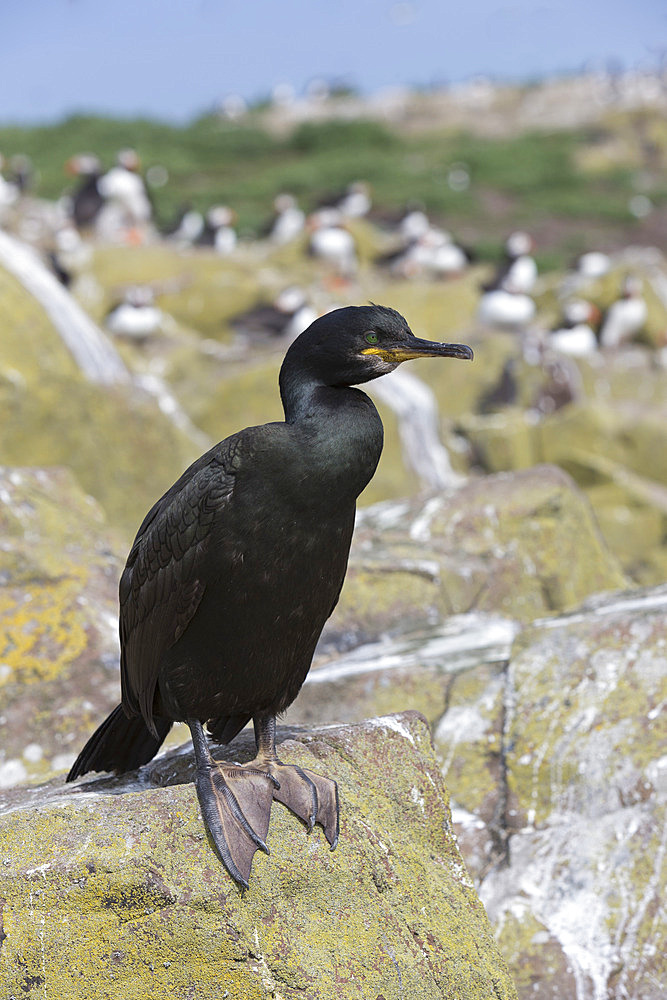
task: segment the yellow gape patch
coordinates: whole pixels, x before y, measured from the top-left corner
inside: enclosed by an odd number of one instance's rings
[[[380,347],[367,347],[360,352],[365,355],[377,355],[383,360],[390,363],[399,363],[408,360],[421,358],[425,356],[424,352],[412,352],[406,349],[397,348],[393,349],[387,349]]]

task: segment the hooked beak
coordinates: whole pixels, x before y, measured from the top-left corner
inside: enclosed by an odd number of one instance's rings
[[[373,354],[379,356],[383,360],[394,364],[413,359],[437,357],[450,357],[468,360],[472,360],[474,355],[472,350],[468,345],[440,343],[417,338],[413,338],[407,343],[398,345],[394,347],[372,347],[366,348],[361,352],[366,355]]]

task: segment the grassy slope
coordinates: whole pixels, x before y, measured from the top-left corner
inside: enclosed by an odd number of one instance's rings
[[[130,145],[138,150],[145,168],[161,163],[168,169],[169,183],[152,191],[159,220],[168,220],[185,202],[202,209],[219,202],[231,204],[237,210],[241,232],[255,233],[270,213],[272,197],[282,189],[292,190],[309,210],[321,196],[360,177],[371,182],[377,208],[399,210],[410,200],[419,202],[456,233],[473,242],[483,258],[494,256],[501,236],[513,225],[539,226],[546,220],[558,219],[558,228],[541,240],[546,256],[543,266],[559,263],[559,256],[586,247],[588,233],[615,244],[631,241],[637,224],[628,210],[628,200],[636,190],[638,171],[644,167],[641,148],[628,117],[593,131],[534,133],[499,139],[447,132],[401,135],[375,122],[359,121],[302,125],[284,139],[268,134],[257,115],[251,114],[241,123],[231,123],[208,115],[182,128],[144,119],[127,121],[77,116],[55,125],[34,128],[0,127],[0,150],[7,156],[23,151],[32,158],[38,173],[36,194],[56,198],[68,185],[62,166],[72,154],[93,149],[108,166],[119,148]],[[447,183],[448,170],[454,163],[465,163],[472,180],[467,191],[454,192]],[[595,149],[610,136],[623,138],[624,156],[595,160]],[[660,174],[652,180],[651,196],[658,206],[667,202],[667,188]]]

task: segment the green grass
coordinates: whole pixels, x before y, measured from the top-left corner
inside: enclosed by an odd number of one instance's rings
[[[37,195],[55,199],[72,183],[62,170],[69,156],[82,151],[95,151],[106,166],[112,163],[117,150],[128,145],[137,149],[145,169],[157,163],[168,168],[169,183],[152,191],[158,220],[168,220],[183,203],[203,210],[215,203],[228,203],[237,211],[241,232],[255,233],[270,214],[273,196],[282,189],[296,193],[305,209],[312,209],[322,196],[360,178],[371,183],[376,207],[396,211],[410,202],[420,202],[432,215],[456,233],[462,229],[488,242],[482,257],[492,256],[500,236],[515,225],[529,225],[532,218],[550,216],[584,225],[589,220],[611,226],[629,226],[633,221],[628,209],[635,171],[609,163],[608,169],[591,174],[577,168],[577,152],[596,139],[588,132],[526,133],[518,136],[492,139],[469,134],[435,133],[402,135],[377,122],[361,120],[303,124],[287,137],[276,137],[261,127],[261,115],[253,112],[240,123],[231,123],[209,114],[181,127],[151,120],[119,120],[77,115],[50,127],[0,127],[0,148],[6,157],[21,152],[29,154],[38,172]],[[452,191],[446,179],[454,163],[465,163],[472,181],[467,191]],[[663,203],[667,195],[664,188],[652,197]]]

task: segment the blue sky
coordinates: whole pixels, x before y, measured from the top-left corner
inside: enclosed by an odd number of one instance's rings
[[[427,86],[486,74],[503,79],[521,79],[606,65],[610,59],[626,67],[652,67],[667,50],[667,3],[663,0],[475,0],[454,4],[441,0],[247,0],[31,0],[12,2],[3,5],[0,39],[0,121],[49,121],[80,110],[122,115],[148,114],[181,122],[207,109],[232,92],[251,100],[268,94],[276,83],[291,83],[299,93],[312,77],[342,78],[366,92],[400,84]]]

